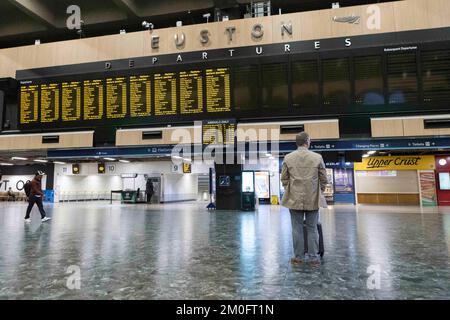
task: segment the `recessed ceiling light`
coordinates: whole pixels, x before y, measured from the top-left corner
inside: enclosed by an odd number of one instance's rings
[[[11,160],[22,160],[23,161],[28,160],[28,158],[20,157],[12,157]]]
[[[124,163],[130,163],[130,161],[122,159],[120,160],[119,161],[119,162]]]
[[[104,160],[111,161],[116,161],[116,159],[112,158],[103,158]]]
[[[32,161],[42,163],[47,163],[48,161],[49,160],[41,159],[36,159]]]
[[[13,166],[13,164],[7,163],[0,163],[1,166]]]
[[[371,155],[375,154],[377,152],[375,151],[369,151],[368,154]]]
[[[52,162],[55,164],[59,164],[63,165],[67,164],[64,162],[56,161]]]

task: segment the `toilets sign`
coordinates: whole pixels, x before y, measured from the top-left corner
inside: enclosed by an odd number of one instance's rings
[[[368,157],[363,159],[363,162],[359,163],[355,163],[355,170],[364,171],[389,170],[435,170],[435,163],[434,156],[392,156],[390,157]]]

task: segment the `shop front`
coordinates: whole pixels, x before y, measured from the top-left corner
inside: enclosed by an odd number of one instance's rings
[[[354,172],[353,167],[353,163],[337,162],[328,163],[327,161],[326,165],[327,175],[329,183],[324,194],[329,204],[338,204],[340,203],[355,204]]]
[[[435,206],[437,202],[435,175],[435,157],[428,155],[425,156],[414,155],[410,156],[365,157],[361,163],[355,163],[355,183],[357,199],[358,204],[412,205]]]

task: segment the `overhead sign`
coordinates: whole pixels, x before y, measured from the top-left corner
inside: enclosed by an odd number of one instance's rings
[[[354,167],[356,171],[357,170],[367,171],[378,170],[435,170],[435,161],[434,156],[392,156],[390,157],[368,157],[363,159],[363,162],[359,163],[355,163]]]
[[[192,173],[192,167],[191,163],[183,163],[183,173]]]

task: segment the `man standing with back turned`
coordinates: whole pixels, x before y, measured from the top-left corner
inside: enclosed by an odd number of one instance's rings
[[[26,213],[25,220],[27,223],[31,222],[30,215],[32,209],[35,203],[37,205],[41,215],[42,221],[43,223],[51,219],[46,216],[45,211],[43,207],[43,201],[44,193],[43,195],[41,184],[42,178],[45,174],[44,172],[38,171],[35,176],[35,178],[31,181],[30,186],[31,187],[30,192],[28,199],[29,204]]]
[[[310,147],[310,136],[305,132],[301,132],[296,137],[297,150],[287,155],[284,160],[282,170],[281,180],[284,187],[285,191],[282,201],[282,205],[290,209],[293,239],[294,257],[290,261],[295,264],[303,262],[305,258],[310,260],[314,264],[320,264],[320,258],[318,254],[319,248],[319,236],[317,228],[318,221],[319,207],[326,202],[322,194],[325,190],[328,181],[324,162],[322,156],[307,149]],[[307,240],[308,251],[305,255],[305,248],[303,230],[303,221],[306,220]]]

